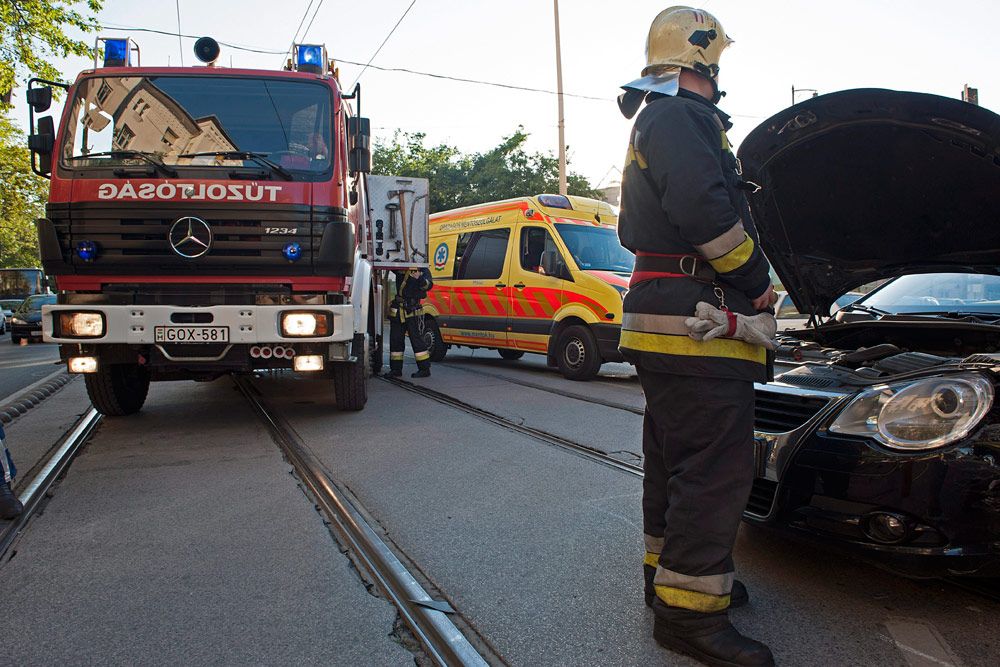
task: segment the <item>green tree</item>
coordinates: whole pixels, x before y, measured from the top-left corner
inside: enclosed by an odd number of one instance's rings
[[[104,0],[0,0],[0,97],[13,89],[18,79],[25,81],[33,75],[52,80],[60,80],[60,72],[52,63],[52,59],[74,55],[86,56],[92,54],[92,44],[69,37],[63,30],[69,26],[85,33],[97,30],[99,26],[94,15],[101,9]],[[76,7],[82,4],[86,6],[79,11]]]
[[[463,154],[458,148],[445,144],[425,146],[426,134],[396,132],[391,141],[375,141],[373,155],[373,172],[379,174],[429,178],[431,212],[522,196],[558,192],[558,158],[542,153],[529,153],[524,147],[529,135],[520,126],[511,136],[504,137],[498,146],[483,153]],[[567,177],[569,194],[601,199],[601,194],[591,186],[585,177],[570,172]]]
[[[0,267],[37,266],[39,259],[34,220],[43,216],[48,182],[35,176],[30,169],[30,156],[22,132],[6,117],[0,114]]]

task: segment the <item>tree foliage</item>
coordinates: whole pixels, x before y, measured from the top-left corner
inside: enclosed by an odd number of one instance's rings
[[[498,146],[483,153],[462,153],[458,148],[444,144],[425,146],[426,134],[396,132],[391,141],[375,141],[373,153],[373,172],[379,174],[426,178],[430,181],[431,212],[521,196],[558,192],[558,158],[542,153],[529,153],[524,145],[529,135],[520,127],[511,135],[504,138]],[[602,195],[592,187],[585,177],[575,173],[567,173],[569,194],[601,199]]]
[[[104,0],[0,0],[0,96],[11,90],[20,78],[22,82],[33,76],[60,81],[60,72],[52,63],[52,58],[62,58],[72,55],[92,55],[92,44],[69,37],[63,30],[68,27],[85,32],[94,32],[99,26],[94,15],[101,9]]]
[[[38,266],[39,259],[34,220],[44,215],[44,204],[46,200],[48,182],[35,176],[30,170],[30,153],[27,149],[23,133],[5,116],[0,115],[0,267]]]

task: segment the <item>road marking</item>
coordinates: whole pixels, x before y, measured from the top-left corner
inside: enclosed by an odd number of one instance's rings
[[[883,623],[890,636],[878,635],[881,639],[895,645],[903,654],[904,659],[910,667],[926,667],[930,666],[961,667],[962,662],[952,651],[933,624],[919,619],[905,618],[891,618]]]
[[[0,368],[5,370],[9,369],[24,368],[47,365],[54,365],[58,362],[51,360],[48,360],[12,365],[4,363],[0,363]]]

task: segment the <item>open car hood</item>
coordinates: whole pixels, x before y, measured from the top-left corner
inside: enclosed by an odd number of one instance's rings
[[[827,315],[834,299],[851,289],[874,280],[906,274],[944,271],[997,273],[1000,268],[1000,115],[963,101],[926,94],[874,89],[857,89],[819,96],[783,110],[754,129],[738,149],[745,179],[762,186],[748,198],[765,253],[800,312]]]

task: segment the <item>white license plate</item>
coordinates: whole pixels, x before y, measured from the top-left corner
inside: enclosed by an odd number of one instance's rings
[[[157,326],[154,330],[154,341],[160,343],[224,343],[229,341],[229,328],[218,326]]]

